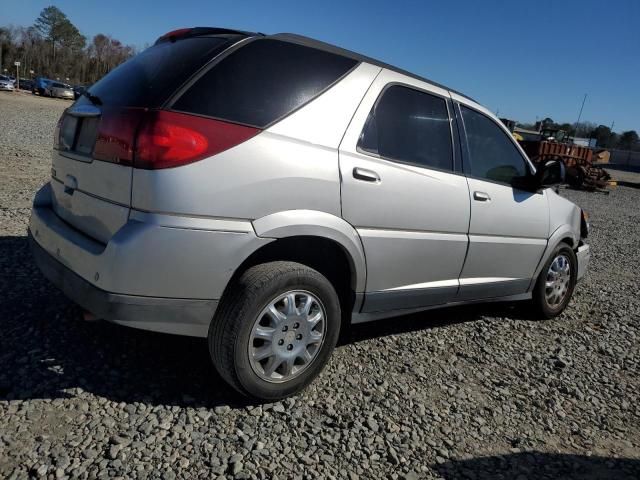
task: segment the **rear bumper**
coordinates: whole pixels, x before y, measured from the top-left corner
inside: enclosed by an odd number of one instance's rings
[[[578,263],[578,267],[577,280],[581,280],[584,276],[590,260],[590,248],[588,244],[581,244],[577,250],[576,255]]]
[[[70,299],[99,318],[134,327],[168,333],[202,337],[206,337],[209,324],[215,312],[218,302],[214,300],[201,300],[135,296],[111,293],[101,290],[82,278],[58,261],[36,242],[29,232],[29,243],[34,260],[44,276],[65,294]]]
[[[30,220],[29,231],[34,258],[45,275],[72,300],[98,317],[139,328],[169,333],[205,337],[222,293],[235,270],[253,251],[272,240],[257,238],[249,221],[229,221],[154,214],[132,211],[128,221],[105,243],[100,243],[69,225],[55,214],[51,202],[51,187],[47,184],[36,194]]]

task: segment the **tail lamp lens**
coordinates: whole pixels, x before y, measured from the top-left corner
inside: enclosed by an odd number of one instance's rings
[[[104,161],[126,165],[133,166],[134,146],[137,131],[141,121],[147,113],[144,109],[126,109],[104,109],[100,119],[96,140],[93,152],[93,158]]]
[[[185,165],[222,152],[243,142],[257,134],[261,130],[254,128],[186,114],[164,111],[149,112],[142,125],[137,137],[134,161],[134,167],[144,169],[157,169],[170,168]]]

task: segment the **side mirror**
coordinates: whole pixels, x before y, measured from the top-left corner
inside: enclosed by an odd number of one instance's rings
[[[543,188],[556,186],[565,183],[566,172],[564,163],[560,160],[550,160],[541,165],[540,165],[536,171],[536,179],[539,186]]]

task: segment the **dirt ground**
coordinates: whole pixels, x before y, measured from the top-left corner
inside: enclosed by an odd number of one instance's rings
[[[592,262],[568,309],[558,318],[546,322],[532,317],[522,305],[491,305],[437,310],[351,328],[319,379],[303,393],[286,401],[263,405],[251,404],[226,387],[209,362],[206,341],[139,331],[103,322],[83,323],[77,309],[42,277],[31,260],[25,236],[33,194],[50,177],[50,155],[54,125],[69,101],[0,92],[0,478],[206,478],[269,479],[282,478],[479,479],[639,479],[640,475],[640,300],[638,293],[640,262],[640,175],[616,171],[613,175],[625,183],[607,195],[562,189],[560,193],[590,212]]]

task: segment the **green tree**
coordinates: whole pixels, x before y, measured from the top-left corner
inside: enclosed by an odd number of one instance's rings
[[[85,37],[81,35],[79,31],[61,10],[54,6],[49,6],[42,10],[39,17],[35,21],[34,26],[44,39],[50,42],[52,46],[53,58],[55,62],[57,48],[62,47],[76,51],[85,47],[86,41]]]
[[[613,132],[612,132],[609,140],[606,144],[606,148],[617,148],[618,143],[619,139],[619,135],[617,133]]]
[[[566,132],[568,136],[573,136],[575,131],[574,129],[574,125],[565,122],[565,123],[560,124],[556,125],[559,130],[562,130]]]
[[[592,131],[596,128],[596,124],[592,122],[588,121],[584,121],[577,124],[574,129],[576,130],[574,134],[577,137],[585,137],[589,138]]]
[[[589,138],[595,138],[597,142],[596,145],[599,147],[609,147],[609,142],[611,138],[611,133],[612,133],[610,128],[604,125],[599,125],[589,133]]]
[[[621,134],[618,143],[618,148],[626,150],[637,150],[640,146],[640,140],[638,134],[635,130],[629,130],[631,131],[626,131]]]

